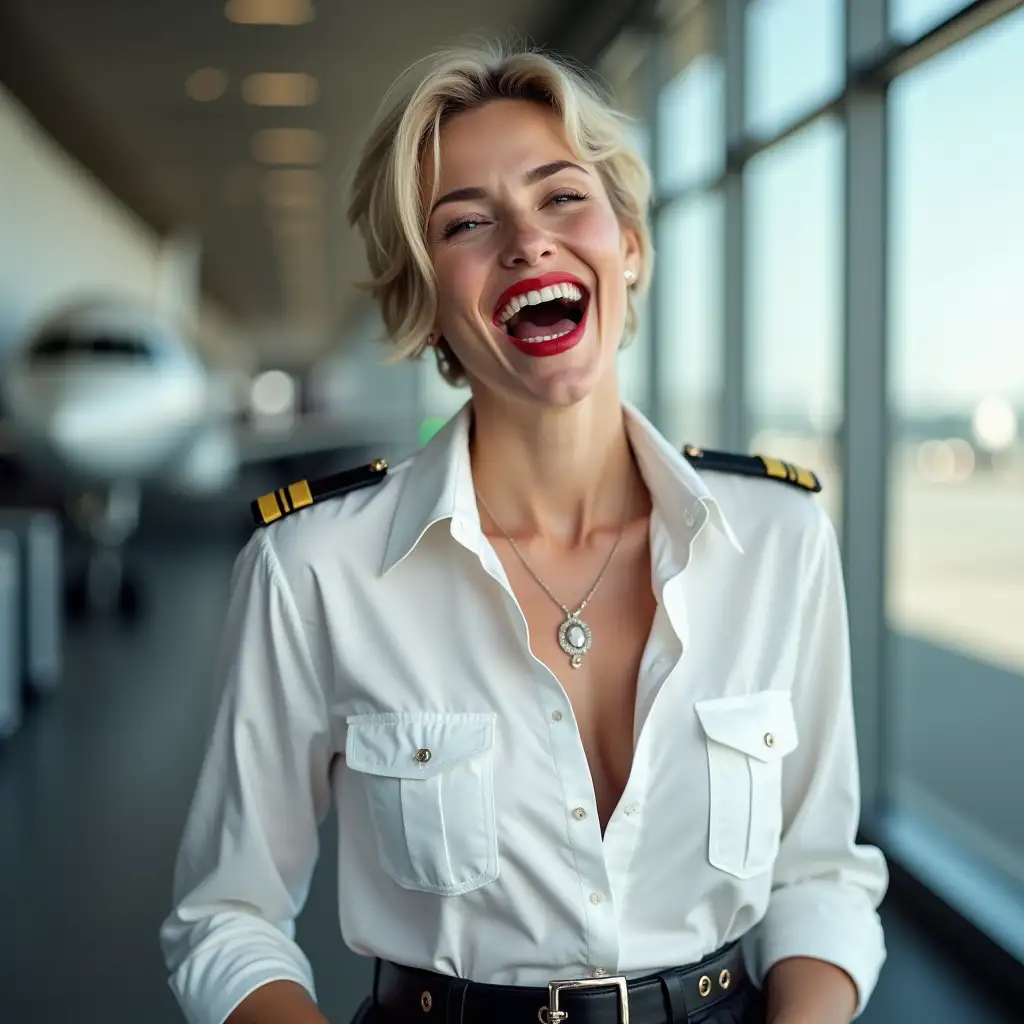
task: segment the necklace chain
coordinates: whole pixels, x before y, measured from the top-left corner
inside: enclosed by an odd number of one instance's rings
[[[573,611],[556,597],[548,586],[534,570],[515,541],[499,522],[482,496],[477,492],[478,499],[495,525],[508,542],[519,559],[530,574],[555,604],[562,610],[566,618],[559,630],[559,642],[565,652],[570,655],[572,668],[579,668],[582,656],[590,648],[591,638],[590,628],[578,618],[595,594],[623,538],[626,521],[626,501],[624,500],[618,535],[598,575],[589,591],[577,609]],[[583,631],[575,642],[570,632],[574,627]]]

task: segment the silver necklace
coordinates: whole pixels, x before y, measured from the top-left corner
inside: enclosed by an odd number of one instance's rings
[[[602,568],[589,592],[575,611],[560,602],[531,566],[516,543],[500,524],[478,491],[477,496],[493,522],[508,542],[526,569],[552,600],[567,616],[558,628],[558,642],[561,649],[569,656],[571,667],[575,669],[581,666],[583,657],[592,647],[592,631],[588,624],[579,617],[595,594],[623,538],[626,519],[626,503],[624,503],[618,536]]]

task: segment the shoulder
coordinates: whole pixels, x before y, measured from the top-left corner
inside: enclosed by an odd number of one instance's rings
[[[290,578],[301,566],[330,563],[355,554],[370,566],[382,559],[408,460],[392,467],[382,458],[326,476],[292,481],[252,500],[250,506],[254,522],[257,546],[269,552]]]
[[[813,470],[771,457],[704,449],[687,444],[682,451],[689,463],[700,472],[702,479],[724,515],[739,535],[744,546],[769,535],[801,544],[812,543],[831,530],[831,522],[822,505],[813,497],[822,491],[821,479]]]
[[[692,445],[685,445],[682,452],[689,462],[697,468],[714,472],[721,472],[782,483],[813,493],[821,492],[821,481],[812,470],[769,456],[734,453],[707,449]]]

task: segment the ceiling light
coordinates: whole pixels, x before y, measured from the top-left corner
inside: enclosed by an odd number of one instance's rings
[[[317,101],[318,85],[316,79],[309,75],[300,73],[255,73],[246,77],[242,84],[242,96],[251,105],[275,107],[298,107],[311,105]]]
[[[257,25],[282,25],[289,26],[305,24],[313,20],[315,16],[312,0],[229,0],[225,5],[225,15],[228,20],[238,24]]]
[[[318,163],[323,156],[324,148],[324,140],[322,135],[310,129],[291,128],[265,129],[259,132],[253,137],[252,150],[254,156],[259,162],[267,164],[287,164],[308,165]]]
[[[204,68],[194,72],[186,79],[185,88],[188,95],[193,99],[200,102],[211,102],[221,97],[227,88],[228,76],[224,71],[214,68]]]
[[[319,208],[323,199],[323,182],[317,171],[305,169],[283,169],[266,172],[263,181],[262,192],[265,200],[270,206],[280,209],[300,209]]]
[[[311,243],[317,240],[322,233],[322,227],[319,218],[281,218],[272,223],[272,229],[280,243]]]

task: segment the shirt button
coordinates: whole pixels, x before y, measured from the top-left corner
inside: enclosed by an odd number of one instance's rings
[[[559,722],[563,719],[562,711],[556,710],[552,712],[551,719],[555,722]]]
[[[624,809],[624,813],[628,816],[637,815],[640,811],[640,805],[636,804],[630,804]]]
[[[590,902],[595,905],[600,904],[604,899],[603,895],[599,892],[593,892],[590,896]]]
[[[587,816],[587,812],[584,807],[580,806],[575,808],[572,813],[575,818],[580,821],[584,820]]]
[[[684,522],[688,527],[692,527],[695,523],[695,519],[693,513],[688,508],[684,514]]]
[[[593,976],[599,978],[606,977],[609,973],[607,969],[601,968],[596,968],[593,972]]]

